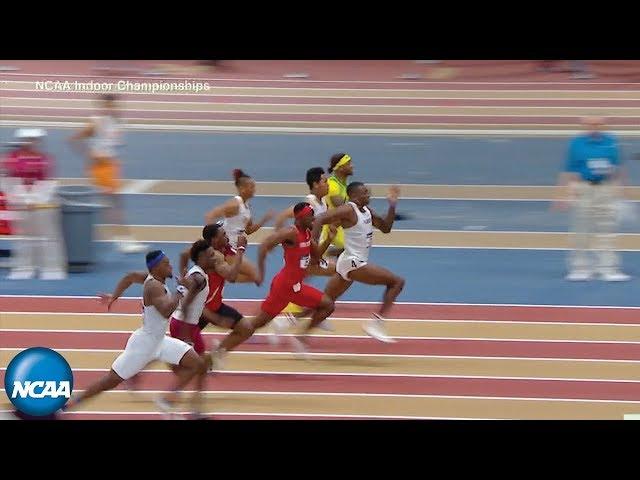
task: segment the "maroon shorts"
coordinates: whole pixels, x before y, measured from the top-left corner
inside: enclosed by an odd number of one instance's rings
[[[170,321],[170,333],[171,337],[179,339],[193,346],[196,353],[201,354],[205,353],[205,345],[201,330],[197,324],[190,324],[176,319],[172,317]]]

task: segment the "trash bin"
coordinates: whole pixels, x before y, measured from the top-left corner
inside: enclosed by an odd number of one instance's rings
[[[65,242],[69,272],[86,272],[91,270],[95,264],[94,226],[96,225],[98,212],[102,205],[98,204],[98,191],[91,187],[77,185],[61,186],[56,191],[60,201],[62,217],[62,230]]]

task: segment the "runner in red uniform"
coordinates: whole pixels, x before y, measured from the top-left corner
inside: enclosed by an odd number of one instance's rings
[[[267,324],[281,312],[289,302],[315,310],[311,318],[311,329],[324,320],[334,311],[334,303],[328,296],[311,286],[303,283],[309,265],[312,259],[316,261],[320,259],[330,244],[332,238],[327,238],[320,247],[311,237],[311,228],[314,218],[313,208],[307,203],[302,201],[294,207],[295,225],[277,231],[271,235],[260,245],[258,257],[259,279],[261,284],[264,278],[266,256],[278,243],[283,245],[285,266],[273,277],[269,294],[262,304],[260,312],[253,320],[251,334],[257,329]],[[231,333],[223,341],[216,350],[211,349],[214,368],[219,368],[222,356],[246,340],[250,335],[235,335]]]

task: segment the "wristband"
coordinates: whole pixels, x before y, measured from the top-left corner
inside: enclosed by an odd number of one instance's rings
[[[178,293],[179,293],[183,296],[186,296],[187,292],[188,294],[188,289],[184,286],[183,285],[179,285],[176,289]]]

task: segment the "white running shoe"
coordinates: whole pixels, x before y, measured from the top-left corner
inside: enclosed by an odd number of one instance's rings
[[[362,327],[365,332],[366,333],[377,340],[386,343],[394,343],[397,341],[386,334],[384,320],[379,314],[373,313],[374,319],[368,321],[364,323]]]
[[[209,355],[211,360],[210,372],[224,370],[224,355],[226,352],[220,349],[219,350],[220,340],[214,339],[211,343]]]
[[[36,274],[35,269],[31,268],[14,268],[7,277],[8,280],[28,280],[34,278],[35,274]]]
[[[162,413],[163,418],[168,419],[166,420],[171,420],[175,419],[176,415],[174,411],[173,407],[167,400],[162,397],[158,396],[159,397],[154,398],[154,403]]]
[[[138,391],[140,391],[139,387],[138,389],[140,379],[136,376],[134,376],[123,382],[124,387],[125,387],[128,392],[128,393],[132,398],[136,398],[138,397],[134,394]]]
[[[63,280],[67,278],[66,272],[62,270],[55,270],[41,270],[39,277],[41,280]]]
[[[605,273],[600,273],[600,278],[605,281],[612,282],[618,282],[627,281],[631,279],[632,278],[628,275],[621,272],[609,272]]]
[[[591,280],[593,275],[592,272],[588,271],[580,270],[574,270],[576,271],[571,271],[565,278],[566,280],[571,281],[586,281]]]
[[[317,328],[321,329],[321,330],[333,332],[335,329],[332,324],[328,319],[324,319],[321,323],[317,325]]]
[[[276,345],[280,343],[280,337],[287,331],[289,327],[297,323],[295,318],[292,314],[285,313],[284,315],[274,318],[271,323],[272,325],[272,333],[268,337],[269,344]]]
[[[289,337],[290,343],[296,353],[298,358],[305,360],[309,360],[309,353],[307,348],[305,344],[298,338],[294,336]]]

